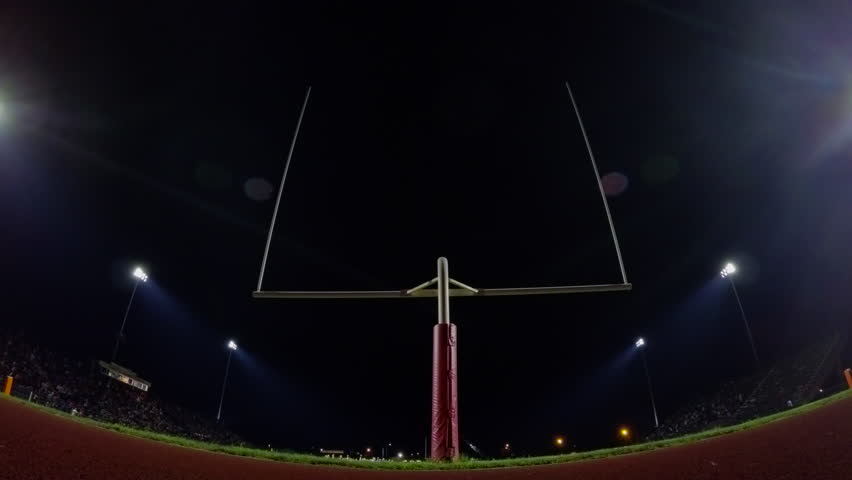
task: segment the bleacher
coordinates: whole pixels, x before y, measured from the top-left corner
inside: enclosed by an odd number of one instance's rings
[[[829,375],[833,374],[833,366],[845,345],[847,336],[837,334],[810,345],[796,354],[754,374],[740,379],[727,382],[713,395],[697,398],[664,420],[660,427],[647,437],[648,441],[673,437],[705,430],[716,427],[735,424],[771,414],[788,408],[812,401],[819,393],[819,389]]]
[[[12,395],[72,414],[147,430],[217,443],[243,444],[239,438],[212,420],[161,399],[154,395],[104,375],[94,363],[71,359],[52,351],[27,342],[20,336],[0,335],[0,373],[14,377]]]

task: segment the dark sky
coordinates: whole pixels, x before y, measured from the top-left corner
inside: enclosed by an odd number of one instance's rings
[[[757,2],[657,2],[625,1],[543,7],[373,5],[297,1],[279,8],[207,2],[203,8],[71,9],[8,8],[0,12],[0,192],[2,323],[79,357],[107,358],[132,287],[131,266],[143,263],[152,279],[138,291],[119,360],[153,382],[153,393],[214,416],[230,336],[239,342],[223,416],[231,427],[254,442],[301,449],[315,446],[353,448],[390,442],[407,451],[419,450],[429,427],[431,332],[436,307],[431,300],[292,301],[252,299],[277,185],[307,85],[314,87],[286,186],[264,287],[268,289],[405,289],[434,277],[436,257],[448,256],[451,276],[478,288],[620,282],[620,275],[596,184],[564,82],[574,89],[603,176],[627,180],[609,198],[633,292],[544,297],[458,299],[451,305],[460,340],[460,418],[462,438],[489,452],[510,441],[519,452],[547,453],[553,434],[565,434],[579,449],[610,444],[618,424],[649,431],[651,418],[641,365],[629,348],[640,333],[649,340],[648,358],[663,418],[696,393],[751,370],[749,347],[730,290],[717,274],[726,258],[741,265],[737,281],[760,350],[767,362],[849,322],[852,147],[852,9],[841,2]]]

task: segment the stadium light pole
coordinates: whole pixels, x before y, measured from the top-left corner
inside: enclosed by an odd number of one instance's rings
[[[137,266],[132,273],[132,275],[135,279],[134,286],[124,315],[111,358],[111,362],[115,363],[120,344],[121,339],[123,336],[123,332],[133,300],[135,296],[135,293],[140,282],[147,282],[148,276],[141,267]]]
[[[231,362],[231,357],[234,351],[237,350],[237,344],[233,340],[229,340],[227,344],[228,351],[228,355],[226,363],[226,367],[220,399],[218,410],[216,418],[217,422],[220,420],[224,397],[225,392],[228,378],[230,362]]]
[[[759,359],[758,355],[751,331],[750,326],[745,313],[732,275],[738,271],[734,264],[729,262],[725,266],[721,271],[720,274],[723,278],[727,278],[729,281],[732,289],[744,324],[755,362],[758,363]]]
[[[646,342],[642,336],[635,341],[635,347],[640,350],[641,357],[648,386],[649,393],[654,419],[655,428],[659,428],[659,423],[651,379],[645,355]]]

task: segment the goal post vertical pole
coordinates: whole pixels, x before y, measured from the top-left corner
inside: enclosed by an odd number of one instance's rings
[[[433,461],[455,460],[459,459],[458,436],[456,326],[450,323],[448,261],[442,256],[437,263],[437,284],[438,322],[433,328],[433,355],[432,400],[431,457]]]

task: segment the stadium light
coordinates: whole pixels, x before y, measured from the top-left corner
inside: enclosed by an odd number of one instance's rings
[[[736,266],[732,263],[728,262],[720,273],[721,276],[728,279],[732,288],[742,319],[744,323],[747,335],[752,351],[755,363],[759,363],[759,358],[748,321],[733,278],[733,274],[737,272]]]
[[[403,452],[398,452],[397,457],[401,459],[402,459],[404,455]]]
[[[646,342],[643,337],[639,337],[635,343],[636,348],[640,350],[641,357],[648,386],[654,420],[654,424],[656,428],[659,428],[659,423],[651,379],[645,353],[646,347]]]
[[[237,344],[233,340],[229,340],[227,344],[228,354],[226,363],[226,367],[220,399],[216,420],[217,422],[220,420],[224,397],[226,389],[229,371],[230,361],[231,363],[231,357],[234,351],[237,350]]]
[[[116,340],[116,341],[110,362],[115,363],[121,340],[124,334],[123,333],[130,309],[134,299],[136,290],[140,281],[147,282],[148,276],[141,267],[136,266],[131,275],[136,279],[122,322]]]
[[[136,267],[134,271],[133,272],[133,276],[138,279],[144,282],[147,282],[148,276],[141,267]]]

